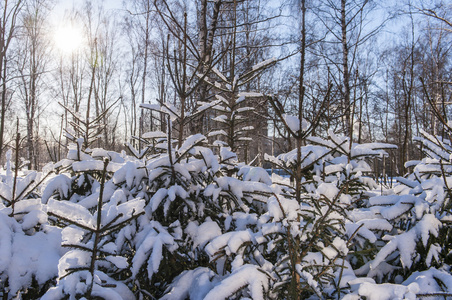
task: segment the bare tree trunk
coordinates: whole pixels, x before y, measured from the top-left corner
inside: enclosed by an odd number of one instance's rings
[[[150,43],[150,14],[151,10],[150,6],[150,2],[149,0],[144,4],[146,5],[145,10],[145,25],[144,29],[145,33],[144,40],[143,68],[142,74],[141,99],[141,103],[144,104],[146,99],[146,83],[148,68],[149,45]],[[141,137],[144,132],[144,112],[145,111],[141,110],[139,125],[139,138],[140,136],[139,144],[139,149],[143,148],[142,147]]]
[[[341,0],[341,29],[342,37],[341,35],[342,41],[341,39],[342,47],[342,64],[343,78],[344,90],[343,99],[344,103],[345,125],[345,136],[349,136],[352,130],[351,125],[351,116],[350,105],[351,107],[350,98],[350,79],[348,57],[349,53],[347,37],[347,31],[346,8],[346,4],[347,0]]]
[[[186,88],[187,66],[187,13],[184,13],[183,42],[183,49],[182,66],[183,70],[182,79],[182,90],[180,96],[180,107],[181,105],[180,112],[179,132],[178,139],[178,146],[181,147],[183,140],[184,132],[186,103],[187,99]],[[170,143],[170,141],[167,142]]]
[[[4,68],[0,71],[2,71],[2,77],[1,102],[0,123],[0,160],[3,154],[4,144],[5,119],[7,106],[7,86],[5,81],[7,74],[6,70],[7,60],[5,56],[2,61],[0,63],[0,68]]]
[[[46,67],[48,51],[47,45],[44,42],[43,32],[48,11],[46,9],[45,0],[34,0],[26,6],[25,13],[21,19],[20,35],[18,39],[21,44],[18,55],[17,66],[21,82],[17,90],[20,95],[20,99],[23,101],[25,109],[27,140],[26,146],[30,169],[38,169],[38,150],[39,148],[37,143],[39,130],[39,123],[41,103],[40,94],[42,91],[41,79]]]
[[[89,139],[89,131],[90,127],[88,125],[90,122],[90,109],[93,92],[95,88],[95,75],[98,57],[97,56],[97,42],[98,41],[94,40],[94,57],[91,57],[92,68],[91,72],[91,78],[87,99],[87,105],[85,117],[85,123],[87,124],[85,128],[86,129],[84,133],[84,147],[85,149],[89,147],[90,140]]]
[[[301,27],[301,45],[300,54],[299,85],[298,108],[299,128],[300,130],[295,137],[296,138],[297,154],[297,161],[295,179],[295,185],[296,199],[300,204],[302,201],[301,197],[302,191],[302,185],[301,181],[302,175],[302,167],[301,163],[302,151],[301,147],[303,146],[304,140],[304,134],[302,133],[303,115],[305,91],[304,82],[306,47],[306,11],[305,0],[301,0]],[[301,299],[300,277],[295,266],[301,263],[301,256],[294,250],[299,249],[299,245],[296,245],[292,250],[292,262],[291,291],[293,299]],[[300,241],[296,240],[293,242],[297,243]]]
[[[207,10],[208,0],[200,0],[200,7],[198,15],[199,37],[199,50],[202,75],[209,71],[209,69],[212,63],[213,42],[217,26],[220,9],[223,0],[216,1],[214,2],[212,19],[210,25],[207,24]],[[192,124],[191,132],[194,134],[197,133],[203,133],[203,134],[209,130],[208,125],[203,121],[206,117],[206,113],[202,113]],[[198,101],[205,101],[208,97],[208,85],[202,81],[199,87]]]
[[[0,74],[1,96],[0,126],[0,158],[1,158],[5,147],[4,142],[5,125],[7,105],[7,64],[8,60],[7,56],[9,47],[17,28],[16,24],[18,16],[23,6],[24,2],[21,0],[17,0],[11,4],[11,1],[3,0],[4,2],[2,6],[3,10],[0,20]]]
[[[161,71],[160,81],[159,90],[159,97],[158,101],[161,106],[165,102],[166,96],[166,90],[165,92],[166,86],[166,67],[164,62],[164,58],[162,58]],[[160,128],[162,132],[166,132],[167,130],[166,119],[164,113],[160,112]],[[165,53],[165,44],[162,37],[162,45],[163,49],[162,53]]]
[[[408,83],[406,82],[405,77],[406,72],[404,72],[403,80],[404,102],[404,107],[403,114],[405,126],[404,130],[403,139],[401,158],[400,165],[401,163],[401,170],[406,171],[405,166],[405,162],[410,159],[409,152],[409,148],[408,144],[411,137],[411,108],[413,99],[414,81],[414,62],[415,64],[414,55],[415,46],[414,33],[414,22],[411,15],[411,36],[412,38],[411,43],[411,47],[409,55],[409,76]]]

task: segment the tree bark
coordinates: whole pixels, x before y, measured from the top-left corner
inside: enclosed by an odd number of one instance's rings
[[[350,106],[351,108],[350,97],[350,80],[349,65],[348,61],[349,51],[347,37],[347,31],[346,8],[346,4],[347,0],[341,0],[341,28],[342,58],[342,63],[343,79],[344,89],[343,98],[345,121],[345,136],[350,136],[352,128],[351,127],[351,113]]]

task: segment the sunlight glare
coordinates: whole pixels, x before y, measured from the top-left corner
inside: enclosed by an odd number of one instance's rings
[[[54,36],[56,45],[58,49],[60,49],[63,53],[70,54],[74,52],[82,46],[83,42],[83,36],[82,31],[79,27],[71,26],[66,25],[57,29]]]

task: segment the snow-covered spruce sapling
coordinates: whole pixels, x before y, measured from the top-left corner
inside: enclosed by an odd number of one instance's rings
[[[293,277],[291,265],[294,265],[300,281],[296,292],[297,297],[305,297],[315,295],[322,297],[334,294],[333,278],[337,278],[335,271],[346,263],[341,259],[347,252],[343,226],[344,214],[338,214],[337,211],[344,212],[336,206],[343,206],[343,197],[333,184],[324,185],[323,194],[316,194],[315,189],[311,191],[313,199],[310,205],[308,200],[302,201],[303,205],[290,196],[284,196],[269,189],[270,179],[263,169],[242,166],[238,174],[242,180],[225,176],[215,178],[214,185],[207,189],[215,188],[218,199],[239,200],[228,214],[223,213],[224,221],[216,219],[214,215],[200,224],[199,220],[193,221],[181,232],[188,233],[198,250],[194,253],[204,253],[208,255],[210,263],[204,266],[199,265],[194,269],[188,269],[181,273],[169,287],[168,292],[164,299],[182,298],[203,299],[253,297],[270,299],[290,296],[288,287]],[[288,249],[292,249],[293,253],[297,253],[296,249],[304,249],[303,260],[298,264],[291,262],[296,256],[291,256]],[[297,239],[304,241],[304,248],[295,248],[292,242]],[[256,200],[271,198],[262,205],[255,204]],[[281,193],[288,194],[287,190],[281,189]],[[338,192],[332,196],[331,189]]]
[[[328,140],[317,137],[308,137],[309,142],[332,150],[331,155],[325,158],[321,170],[321,182],[332,183],[344,191],[343,208],[346,212],[345,227],[347,236],[351,241],[349,249],[350,253],[347,258],[353,268],[360,268],[358,274],[363,275],[361,269],[374,259],[379,250],[386,243],[381,239],[385,234],[390,233],[394,226],[377,213],[376,208],[367,208],[378,198],[372,197],[381,193],[381,189],[372,178],[372,170],[369,164],[373,159],[380,159],[387,155],[386,149],[394,149],[394,145],[378,143],[350,144],[349,139],[345,137],[339,137],[330,131]]]
[[[20,171],[28,162],[21,162],[19,153],[22,141],[18,132],[19,126],[17,122],[17,128],[14,151],[15,159],[13,164],[12,159],[12,149],[8,150],[6,154],[6,174],[2,178],[0,185],[0,198],[3,205],[9,209],[9,216],[14,218],[23,225],[22,228],[30,234],[34,234],[34,230],[39,230],[40,225],[46,223],[45,213],[42,209],[39,198],[39,190],[44,182],[53,171],[45,166],[43,172],[29,171],[24,172]]]
[[[4,205],[11,209],[9,216],[19,218],[24,212],[16,210],[16,205],[19,201],[30,198],[37,199],[36,189],[40,187],[43,182],[52,172],[47,170],[46,174],[35,171],[30,171],[25,175],[19,174],[22,167],[20,164],[19,152],[21,145],[20,133],[17,133],[15,142],[15,160],[12,164],[12,149],[8,150],[6,154],[6,174],[2,179],[0,183],[0,197]],[[24,209],[26,205],[21,205],[22,209]]]
[[[167,136],[169,130],[177,132],[177,139],[176,139],[178,147],[180,147],[184,141],[184,135],[178,132],[185,132],[185,126],[219,103],[221,101],[217,100],[200,106],[194,112],[188,112],[186,107],[177,107],[170,103],[152,104],[140,104],[140,108],[157,112],[164,116],[165,122],[161,125],[166,125],[168,129],[164,132],[160,131],[153,131],[145,133],[142,135],[141,139],[148,140],[152,140],[153,149],[158,149],[161,145],[158,144]],[[191,90],[190,94],[195,90]]]
[[[360,249],[354,243],[363,224],[356,224],[350,213],[355,208],[365,206],[368,192],[377,187],[376,183],[369,177],[362,176],[372,171],[366,160],[374,159],[386,155],[385,149],[392,148],[392,145],[380,144],[354,144],[350,147],[348,139],[336,136],[330,131],[328,140],[317,137],[307,137],[306,140],[315,144],[301,147],[299,151],[301,158],[297,160],[297,150],[274,157],[266,155],[266,160],[271,162],[278,168],[284,169],[293,178],[297,177],[296,172],[298,167],[302,176],[300,182],[300,202],[302,206],[299,222],[308,226],[302,225],[303,231],[302,236],[312,236],[323,242],[316,244],[314,248],[306,239],[299,239],[300,249],[307,248],[311,257],[315,253],[326,261],[331,261],[331,251],[320,249],[326,247],[342,245],[344,249],[335,252],[342,254],[335,259],[350,267],[345,259],[350,248],[356,254]],[[323,265],[328,272],[318,272],[327,276],[323,278],[322,289],[323,296],[331,295],[331,288],[335,285],[335,292],[339,297],[341,288],[346,288],[347,281],[341,280],[343,273],[341,265]],[[274,182],[281,185],[285,197],[297,199],[295,189],[289,180],[273,175]],[[330,199],[335,199],[330,193],[339,195],[335,202]],[[329,288],[325,279],[330,276]],[[322,228],[325,230],[317,231],[312,228]],[[300,261],[305,262],[304,257]],[[373,228],[369,224],[369,229]],[[300,251],[298,253],[307,254]]]
[[[421,136],[413,139],[419,143],[419,147],[424,156],[421,161],[407,162],[406,166],[414,166],[413,172],[406,179],[398,178],[401,184],[406,186],[405,191],[409,190],[409,193],[424,199],[424,205],[428,205],[428,210],[426,213],[433,214],[441,223],[438,236],[431,235],[428,244],[418,250],[421,256],[426,257],[426,259],[421,259],[420,265],[424,268],[432,266],[439,268],[452,264],[452,231],[451,227],[452,221],[452,163],[451,159],[452,155],[452,145],[450,140],[431,135],[421,130]],[[436,248],[435,252],[432,248]]]
[[[272,275],[270,273],[272,264],[266,261],[264,250],[259,244],[263,239],[263,233],[259,231],[258,214],[266,204],[261,203],[271,194],[270,179],[264,169],[245,166],[238,172],[243,180],[219,174],[213,177],[213,181],[204,190],[205,202],[219,206],[221,213],[213,214],[206,209],[204,217],[191,220],[187,227],[183,230],[186,242],[187,250],[192,249],[188,255],[195,263],[191,264],[192,268],[180,273],[169,286],[163,299],[178,299],[182,298],[199,299],[239,299],[245,297],[250,297],[254,299],[270,299]],[[260,242],[256,240],[260,237]]]
[[[327,182],[337,181],[339,185],[347,184],[345,192],[355,198],[351,202],[356,202],[364,191],[374,189],[378,187],[376,183],[372,178],[372,169],[369,164],[373,160],[382,158],[388,155],[386,150],[395,149],[395,145],[380,143],[369,143],[359,144],[350,142],[349,138],[338,136],[331,131],[328,131],[328,139],[324,139],[319,137],[308,137],[307,140],[312,144],[324,147],[331,150],[332,159],[325,160],[322,177]]]
[[[69,108],[60,103],[59,103],[64,109],[67,112],[73,117],[73,120],[68,123],[72,126],[72,129],[68,128],[64,129],[66,133],[66,138],[77,145],[77,150],[79,154],[81,150],[87,149],[93,145],[93,143],[97,141],[102,133],[105,129],[105,124],[103,124],[105,118],[109,113],[112,108],[120,99],[118,99],[95,117],[94,118],[90,117],[89,100],[88,101],[88,107],[85,117],[81,116],[78,112],[74,112]],[[81,160],[80,156],[78,156],[78,160]]]
[[[399,183],[390,191],[382,195],[370,197],[367,206],[349,213],[349,217],[353,222],[346,224],[348,232],[352,227],[355,231],[358,224],[362,226],[354,237],[355,245],[362,245],[365,241],[373,245],[372,252],[365,255],[359,255],[359,251],[354,251],[349,262],[360,258],[364,259],[356,265],[355,275],[365,276],[359,284],[355,280],[355,285],[351,287],[353,295],[358,295],[372,298],[370,291],[382,288],[377,283],[385,283],[387,289],[384,293],[400,297],[405,294],[406,298],[443,297],[448,297],[452,296],[450,268],[447,260],[450,250],[450,241],[448,221],[450,217],[450,210],[443,208],[449,200],[448,186],[452,169],[450,162],[451,147],[450,142],[423,132],[420,138],[415,139],[421,143],[421,148],[426,156],[420,161],[412,161],[405,164],[407,168],[414,167],[413,172],[404,177],[396,178]]]
[[[169,27],[172,35],[168,35],[165,48],[166,60],[165,64],[177,98],[177,104],[163,103],[156,105],[141,104],[140,107],[160,111],[170,112],[172,116],[174,134],[178,146],[181,146],[188,131],[186,127],[191,122],[200,116],[208,109],[215,105],[215,102],[201,105],[198,102],[191,106],[190,99],[194,93],[198,92],[200,87],[203,83],[204,78],[211,72],[211,68],[220,61],[225,54],[210,58],[206,60],[206,56],[199,53],[197,47],[192,47],[194,44],[190,36],[188,28],[187,11],[183,15],[183,25],[175,16],[165,1],[160,4],[155,5],[156,11],[163,21],[165,25]],[[218,17],[220,7],[223,2],[218,2],[214,4],[214,20]],[[174,25],[179,29],[175,31],[172,29]],[[216,24],[211,29],[214,33]],[[214,35],[213,32],[211,38],[213,39]],[[191,132],[195,134],[199,132]]]
[[[9,217],[9,209],[0,207],[0,297],[3,299],[38,299],[53,283],[58,274],[57,266],[60,255],[60,250],[61,234],[59,229],[46,224],[46,216],[44,210],[40,204],[39,198],[37,201],[27,200],[33,203],[27,203],[27,208],[30,212],[24,216],[20,223],[15,218]],[[29,229],[30,225],[36,228]],[[40,223],[39,227],[33,226]],[[18,205],[20,207],[22,203]]]
[[[248,100],[252,99],[260,99],[260,105],[266,105],[266,96],[260,93],[246,91],[241,91],[245,85],[249,84],[266,70],[276,63],[276,59],[273,58],[255,65],[242,74],[235,74],[236,67],[232,61],[232,66],[229,71],[230,73],[229,79],[221,72],[217,68],[213,67],[211,77],[204,77],[204,81],[216,91],[216,96],[217,102],[213,107],[217,114],[213,120],[217,122],[217,128],[209,133],[209,137],[215,137],[219,136],[234,153],[250,142],[250,132],[255,129],[251,124],[249,113],[254,111],[257,107],[252,107]]]
[[[78,202],[84,199],[84,202],[89,202],[94,197],[99,186],[100,172],[102,169],[102,158],[107,157],[111,160],[107,167],[108,174],[111,174],[118,170],[125,162],[126,155],[125,152],[119,153],[112,151],[108,151],[101,148],[87,149],[83,149],[83,138],[77,138],[77,144],[73,143],[69,144],[69,150],[67,154],[67,158],[61,160],[52,165],[52,169],[58,174],[49,180],[42,193],[42,202],[45,203],[51,198],[59,200],[68,200],[72,202]]]
[[[75,203],[50,199],[48,205],[48,214],[59,219],[62,223],[66,224],[62,232],[63,241],[62,246],[71,249],[62,256],[58,264],[59,278],[56,287],[49,289],[42,299],[62,299],[66,297],[96,297],[106,299],[134,299],[133,294],[125,284],[113,278],[118,271],[128,268],[127,258],[118,255],[119,246],[115,244],[115,239],[113,233],[118,231],[127,226],[134,220],[144,213],[144,200],[138,199],[130,200],[123,203],[121,191],[114,192],[109,199],[105,198],[107,169],[109,158],[104,158],[103,165],[100,169],[98,164],[91,163],[92,171],[101,171],[101,176],[97,204],[92,214],[82,201]],[[109,190],[108,194],[113,193]]]
[[[155,296],[161,295],[166,287],[180,272],[201,265],[208,265],[206,258],[198,249],[191,249],[192,243],[185,232],[187,227],[194,226],[194,222],[201,223],[207,218],[218,219],[221,215],[222,210],[218,203],[210,198],[216,187],[210,186],[210,194],[204,192],[210,182],[213,183],[215,175],[219,170],[219,165],[217,159],[210,149],[198,146],[207,139],[199,134],[188,138],[176,151],[169,147],[168,153],[150,158],[146,166],[147,180],[146,192],[149,199],[146,209],[146,223],[142,217],[135,239],[136,251],[132,260],[132,276],[137,287],[147,287],[142,293],[149,293]],[[114,176],[112,180],[118,180]]]
[[[284,275],[278,288],[281,293],[288,293],[288,296],[297,298],[311,294],[321,296],[321,290],[311,285],[320,278],[308,280],[304,276],[309,268],[309,263],[303,259],[309,254],[318,251],[315,246],[322,241],[326,245],[330,244],[328,232],[324,230],[330,223],[327,215],[333,213],[335,206],[332,202],[324,217],[321,217],[323,208],[327,206],[324,197],[316,194],[316,189],[321,183],[320,176],[325,160],[332,158],[333,149],[328,149],[324,147],[308,145],[280,155],[276,157],[266,155],[265,160],[273,164],[276,168],[285,170],[292,180],[282,178],[274,174],[271,179],[281,187],[282,195],[276,195],[269,200],[269,204],[273,203],[269,208],[269,212],[278,224],[287,224],[282,226],[282,231],[278,233],[280,241],[281,253],[286,253],[288,260],[284,261],[285,257],[280,255],[276,264],[281,271],[277,272]],[[291,130],[296,128],[298,120],[295,124],[295,117],[286,116],[285,124],[291,125]],[[289,206],[297,214],[287,211]],[[280,209],[279,216],[274,211]],[[313,180],[317,173],[317,181]],[[337,190],[336,186],[332,186],[333,190]],[[330,268],[327,264],[322,267]],[[303,264],[303,271],[299,272]],[[323,230],[312,230],[316,228]],[[338,231],[342,235],[341,230]]]
[[[340,189],[333,183],[326,183],[321,181],[321,176],[308,175],[322,169],[324,160],[332,157],[330,150],[324,147],[308,145],[301,148],[302,158],[299,164],[303,170],[303,174],[316,180],[302,179],[302,191],[297,201],[295,190],[289,183],[273,175],[274,181],[282,183],[280,194],[269,199],[268,206],[269,223],[279,224],[280,231],[273,233],[273,237],[266,242],[269,243],[273,240],[279,241],[270,253],[274,251],[278,254],[274,265],[280,280],[275,290],[280,294],[285,294],[289,297],[299,297],[303,298],[311,296],[324,297],[331,297],[333,292],[339,292],[339,288],[334,288],[335,281],[340,277],[340,270],[345,257],[348,252],[348,238],[345,234],[346,210],[349,196],[344,193],[345,185]],[[266,156],[279,166],[289,167],[296,162],[296,154],[293,150],[290,154],[282,154],[277,158]]]
[[[450,273],[451,251],[450,207],[451,203],[451,193],[450,189],[452,168],[451,159],[452,149],[450,140],[421,131],[421,136],[414,139],[420,143],[420,149],[424,156],[421,161],[411,161],[406,163],[405,168],[414,170],[404,177],[396,178],[399,183],[394,187],[394,195],[370,198],[369,203],[369,211],[375,214],[375,221],[385,221],[394,228],[383,239],[384,243],[380,250],[373,260],[355,272],[358,274],[374,278],[379,282],[391,282],[402,283],[394,286],[393,291],[398,290],[397,295],[401,297],[403,289],[411,290],[411,294],[415,293],[417,298],[448,298],[452,296],[452,277]],[[422,78],[421,79],[426,97],[434,114],[443,125],[447,135],[452,131],[450,124],[429,96]],[[376,284],[372,284],[368,282],[365,288],[363,283],[358,290],[359,295],[372,298],[370,292],[381,288]]]
[[[225,283],[244,275],[248,271],[263,275],[268,282],[268,276],[261,273],[256,266],[244,266],[240,270],[230,269],[237,253],[232,253],[225,258],[214,259],[214,253],[206,252],[205,248],[207,243],[223,233],[231,235],[236,229],[240,228],[240,235],[244,229],[236,226],[232,214],[252,215],[261,210],[266,197],[264,193],[269,193],[270,180],[267,173],[262,168],[243,168],[239,175],[243,180],[226,176],[227,169],[223,170],[219,157],[213,154],[212,150],[201,146],[207,139],[199,134],[188,137],[181,147],[168,149],[171,157],[167,154],[148,158],[146,175],[148,179],[146,189],[149,199],[146,209],[146,215],[139,218],[139,227],[133,238],[136,251],[133,256],[131,270],[133,283],[137,291],[145,296],[161,297],[165,292],[170,292],[164,297],[170,297],[179,291],[178,282],[188,274],[203,274],[211,279],[210,283],[197,294],[205,296],[217,283]],[[230,296],[236,293],[246,295],[251,286],[260,287],[260,281],[256,280],[245,287],[239,286],[234,290],[228,291]],[[268,179],[265,183],[257,181],[253,173]],[[252,258],[254,253],[252,244],[246,251]],[[114,174],[113,181],[122,182],[123,178]],[[210,270],[205,275],[202,270]],[[239,225],[244,223],[238,220]]]
[[[296,155],[292,158],[294,163],[290,166],[286,166],[286,171],[288,171],[294,181],[294,185],[292,191],[296,201],[301,205],[302,199],[302,181],[303,177],[302,160],[302,146],[306,138],[317,126],[320,114],[324,111],[327,97],[322,102],[316,116],[312,122],[308,124],[307,120],[303,119],[302,108],[302,97],[299,98],[298,109],[298,116],[289,115],[285,111],[283,106],[276,98],[270,97],[266,97],[271,105],[278,120],[282,123],[284,128],[289,132],[289,140],[293,137],[296,141],[296,149],[292,152]],[[291,297],[298,299],[301,295],[300,276],[296,269],[296,265],[300,263],[301,259],[296,249],[300,249],[299,239],[296,239],[291,242],[289,250],[291,254],[289,255],[295,259],[291,259],[291,282],[288,290]],[[327,95],[330,93],[328,89]],[[302,86],[303,82],[300,83]]]
[[[375,270],[379,263],[392,265],[393,272],[388,273],[389,280],[395,280],[396,277],[406,279],[412,272],[433,267],[442,269],[452,262],[451,252],[452,248],[452,241],[450,225],[452,218],[450,209],[451,201],[451,192],[450,187],[452,175],[452,166],[450,159],[452,152],[451,142],[421,131],[422,136],[414,139],[420,143],[420,147],[425,156],[421,161],[411,161],[406,163],[406,167],[414,167],[412,173],[405,177],[396,178],[399,183],[394,189],[395,195],[371,198],[369,203],[373,211],[377,212],[393,226],[394,230],[390,232],[392,238],[379,252],[375,259],[371,263]]]
[[[0,188],[0,296],[4,299],[12,299],[20,296],[26,299],[35,299],[41,296],[56,277],[57,273],[56,263],[59,257],[59,230],[47,224],[47,217],[44,206],[39,198],[39,191],[43,182],[51,172],[44,173],[33,171],[24,172],[19,164],[20,136],[17,132],[15,148],[15,163],[12,162],[12,149],[8,150],[6,154],[6,174],[1,176]]]
[[[268,175],[263,169],[247,167],[241,172],[244,182],[225,177],[224,183],[229,182],[231,186],[230,192],[237,196],[241,194],[251,198],[246,201],[249,210],[236,211],[226,216],[225,223],[205,222],[198,227],[193,224],[191,229],[187,228],[197,244],[205,245],[204,250],[210,259],[210,268],[201,267],[183,272],[176,278],[164,299],[172,299],[173,294],[183,298],[200,299],[233,299],[243,297],[274,299],[291,297],[289,289],[293,276],[291,266],[297,257],[291,255],[290,249],[295,253],[304,251],[301,262],[295,266],[300,279],[297,297],[315,296],[320,298],[330,296],[334,293],[333,279],[338,277],[335,272],[345,263],[341,258],[347,254],[346,240],[342,224],[344,217],[336,212],[341,204],[339,190],[331,184],[323,186],[323,194],[312,194],[319,208],[311,207],[307,202],[302,206],[293,198],[277,193],[270,188]],[[250,200],[259,201],[259,196],[267,200],[260,210],[258,205],[251,205]],[[296,239],[300,239],[304,242],[303,247],[295,248],[292,241]]]

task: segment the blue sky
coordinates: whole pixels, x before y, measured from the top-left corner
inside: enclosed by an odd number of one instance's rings
[[[64,11],[67,10],[72,9],[70,8],[80,6],[86,1],[82,0],[57,0],[56,3],[55,7],[53,11],[53,15],[54,15],[56,20],[62,19],[64,15]],[[122,7],[122,0],[92,0],[93,3],[102,3],[105,8],[110,9],[121,9]],[[126,1],[127,3],[127,0],[123,0]]]

